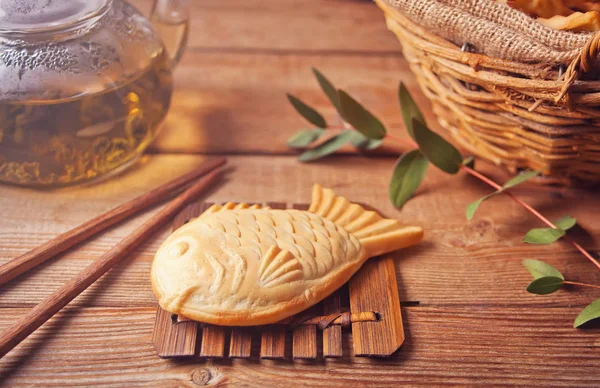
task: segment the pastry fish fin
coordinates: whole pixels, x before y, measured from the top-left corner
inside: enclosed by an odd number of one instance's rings
[[[261,259],[258,280],[260,285],[267,288],[276,286],[298,280],[302,280],[304,277],[302,266],[290,251],[284,250],[277,246],[272,246],[266,251]]]
[[[423,229],[419,227],[402,225],[398,220],[384,218],[376,212],[364,209],[361,205],[352,203],[344,197],[338,196],[330,189],[324,188],[318,184],[314,184],[312,191],[312,201],[308,211],[316,214],[337,224],[356,237],[364,248],[368,257],[376,256],[418,243],[423,238]]]
[[[249,205],[245,203],[236,203],[228,202],[222,205],[218,204],[214,204],[204,211],[202,214],[209,214],[227,210],[254,209],[270,209],[270,207],[257,204]]]

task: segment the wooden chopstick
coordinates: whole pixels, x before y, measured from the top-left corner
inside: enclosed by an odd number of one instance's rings
[[[165,199],[179,189],[209,172],[225,164],[227,159],[220,157],[205,162],[198,168],[150,191],[92,219],[70,230],[18,257],[0,266],[0,286],[47,260],[115,224],[144,209]]]
[[[6,330],[0,336],[0,359],[28,336],[115,265],[118,261],[129,254],[150,236],[156,232],[177,213],[183,209],[186,204],[196,198],[213,184],[221,171],[217,170],[206,175],[167,205],[101,257],[56,291],[41,302]]]

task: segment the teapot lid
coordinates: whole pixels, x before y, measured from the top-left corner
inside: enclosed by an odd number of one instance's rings
[[[158,58],[164,53],[164,47],[149,21],[125,0],[0,0],[0,101],[49,101],[70,99],[93,93],[100,93],[130,81],[141,74]]]
[[[61,0],[0,0],[0,32],[7,32],[30,33],[50,31],[80,24],[89,20],[103,13],[110,4],[111,0],[71,0],[67,1]]]

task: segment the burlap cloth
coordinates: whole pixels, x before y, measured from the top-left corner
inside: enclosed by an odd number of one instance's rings
[[[498,3],[492,0],[382,0],[387,4],[394,8],[418,24],[440,36],[460,46],[468,42],[476,51],[493,57],[522,62],[557,64],[561,63],[567,65],[580,53],[583,46],[591,37],[593,33],[576,33],[554,30],[539,23],[533,18],[504,4]]]

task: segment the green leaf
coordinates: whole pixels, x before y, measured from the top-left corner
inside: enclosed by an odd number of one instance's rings
[[[404,84],[400,82],[398,93],[398,95],[401,113],[407,130],[411,138],[415,139],[412,120],[415,119],[419,121],[425,125],[426,123],[423,115],[418,106],[410,94],[408,90]]]
[[[558,277],[550,276],[546,276],[535,279],[527,286],[527,291],[534,294],[544,295],[552,293],[562,288],[563,284],[563,279]]]
[[[500,191],[498,191],[489,194],[468,205],[466,209],[466,214],[467,220],[469,220],[470,221],[473,217],[480,204],[490,198],[500,193]]]
[[[372,150],[378,148],[383,142],[383,140],[378,140],[370,139],[365,136],[359,132],[353,130],[353,134],[350,140],[351,144],[360,149],[368,150]]]
[[[541,171],[529,171],[522,173],[510,179],[503,185],[503,189],[507,189],[518,185],[530,179],[539,175]]]
[[[367,137],[376,140],[383,139],[386,133],[386,130],[381,121],[366,109],[343,90],[339,90],[339,100],[343,118],[358,131]]]
[[[290,94],[287,94],[288,99],[293,106],[299,114],[312,124],[318,127],[323,128],[327,126],[326,122],[322,115],[296,97]]]
[[[466,215],[468,220],[471,220],[480,204],[486,200],[496,195],[501,193],[505,190],[511,188],[524,182],[527,180],[539,175],[539,171],[529,171],[516,176],[510,179],[503,185],[501,189],[489,194],[482,198],[468,205],[466,209]],[[469,158],[465,158],[462,163],[464,165],[468,165],[469,161]]]
[[[458,173],[462,161],[462,157],[457,149],[443,138],[428,128],[418,120],[413,118],[413,127],[415,139],[421,151],[430,162],[445,172],[452,174]]]
[[[338,112],[342,115],[340,106],[338,93],[336,89],[330,81],[316,68],[312,68],[313,72],[316,77],[321,88]]]
[[[577,328],[590,321],[596,319],[600,317],[600,299],[597,299],[584,308],[574,321],[573,328]]]
[[[480,204],[484,201],[485,196],[484,198],[479,199],[474,202],[469,204],[466,208],[466,219],[470,221],[473,217],[476,211]]]
[[[570,216],[564,216],[554,222],[558,229],[550,228],[535,228],[530,230],[525,236],[522,241],[530,244],[545,245],[553,243],[565,235],[567,230],[573,227],[576,223],[576,219]]]
[[[534,228],[529,231],[525,236],[522,241],[526,243],[540,245],[545,245],[550,244],[556,241],[560,238],[565,235],[565,231],[561,229],[545,228]]]
[[[389,196],[394,206],[398,208],[402,207],[414,193],[418,188],[424,177],[428,167],[428,162],[419,150],[412,150],[403,154],[396,163],[389,186]]]
[[[288,139],[287,143],[289,147],[296,148],[304,148],[321,137],[325,131],[324,129],[320,128],[313,129],[303,129],[298,132]]]
[[[299,161],[305,162],[312,161],[323,157],[333,153],[344,145],[349,142],[352,135],[352,131],[347,130],[329,139],[325,142],[319,145],[312,149],[306,151],[299,156]]]
[[[469,156],[465,158],[464,158],[462,162],[463,165],[473,169],[474,167],[475,169],[475,160],[474,156]]]
[[[565,279],[561,272],[549,264],[539,260],[526,259],[522,261],[522,263],[532,276],[536,279],[544,277],[552,277],[559,278],[563,280]]]
[[[563,216],[554,222],[555,225],[559,228],[565,231],[569,230],[570,229],[574,226],[575,226],[577,222],[575,218],[570,216]]]

